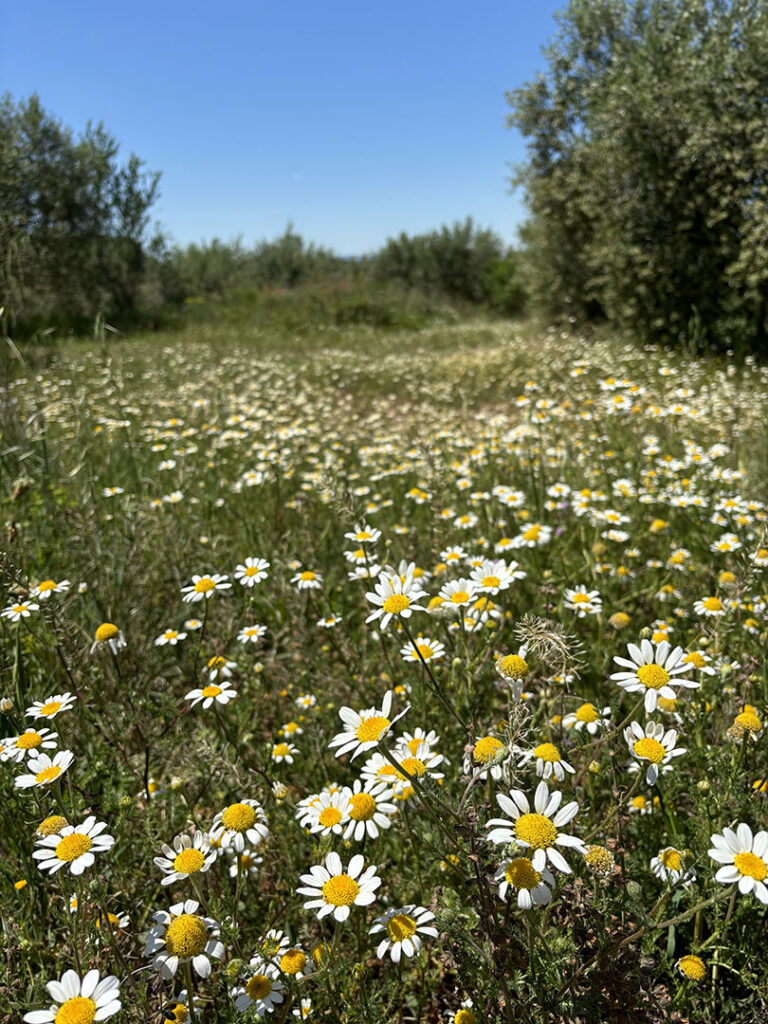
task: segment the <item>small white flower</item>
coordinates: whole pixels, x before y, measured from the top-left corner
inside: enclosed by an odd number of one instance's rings
[[[39,751],[53,749],[57,746],[58,734],[46,728],[36,729],[30,728],[16,737],[8,737],[0,741],[0,761],[10,760],[20,763],[27,757],[36,757]]]
[[[62,1024],[66,1022],[93,1021],[103,1021],[121,1010],[120,992],[120,981],[114,976],[107,976],[99,981],[99,970],[90,970],[82,979],[74,970],[66,970],[58,981],[49,981],[46,987],[55,1004],[48,1009],[31,1011],[25,1014],[23,1020],[28,1024],[52,1024],[57,1020]]]
[[[56,753],[53,759],[45,754],[30,758],[26,765],[30,774],[23,774],[16,777],[15,786],[19,788],[44,787],[56,782],[70,767],[74,759],[73,753],[68,750],[61,750]]]
[[[380,619],[380,630],[386,630],[392,618],[409,618],[415,610],[425,610],[417,602],[426,595],[412,576],[402,577],[393,570],[387,568],[379,574],[378,582],[374,585],[374,592],[365,593],[367,600],[377,608],[365,619],[366,623]]]
[[[219,850],[212,848],[208,837],[197,830],[193,836],[185,835],[177,835],[173,840],[173,845],[162,844],[163,857],[154,857],[154,863],[165,873],[160,885],[166,886],[207,871],[217,858]]]
[[[239,695],[231,688],[231,684],[224,679],[220,684],[210,683],[202,688],[194,689],[186,694],[184,699],[191,701],[191,708],[201,702],[204,710],[209,708],[214,702],[224,706]]]
[[[115,841],[112,836],[102,834],[108,826],[105,822],[97,822],[95,816],[90,816],[78,826],[65,825],[58,834],[45,837],[37,841],[35,850],[32,855],[41,870],[47,870],[52,874],[66,866],[72,875],[80,875],[88,867],[92,866],[95,860],[94,853],[101,853],[111,848]]]
[[[488,838],[491,843],[514,843],[534,850],[531,862],[534,869],[541,874],[548,860],[557,870],[569,873],[571,869],[557,846],[574,848],[583,853],[585,849],[583,841],[575,836],[560,832],[560,828],[572,820],[580,812],[576,800],[561,808],[562,792],[554,792],[550,795],[547,783],[542,780],[535,791],[533,813],[526,795],[518,790],[510,790],[509,795],[497,794],[496,798],[500,807],[511,819],[492,819],[485,824],[491,829]]]
[[[340,757],[351,751],[353,759],[361,753],[374,747],[387,735],[393,725],[410,709],[407,705],[400,713],[390,720],[393,691],[388,691],[385,695],[381,709],[370,708],[359,713],[344,705],[338,713],[345,727],[344,732],[337,734],[328,744],[329,748],[337,747],[336,756]]]
[[[187,632],[181,632],[171,629],[167,629],[159,636],[154,640],[154,645],[159,647],[167,645],[175,646],[180,642],[187,638]]]
[[[402,956],[413,957],[420,951],[422,943],[421,936],[437,937],[438,933],[435,927],[429,923],[435,920],[435,915],[423,907],[415,905],[408,905],[398,908],[391,908],[375,919],[369,931],[370,936],[385,931],[385,936],[376,948],[376,955],[380,960],[388,951],[393,963],[399,962]]]
[[[647,761],[646,781],[648,785],[654,785],[658,778],[660,766],[664,766],[662,770],[671,768],[671,759],[686,753],[686,748],[676,748],[677,731],[673,729],[665,731],[663,723],[647,722],[644,730],[638,722],[634,721],[623,731],[631,756],[641,765]]]
[[[721,865],[714,878],[717,882],[725,884],[737,883],[740,894],[752,893],[762,904],[768,904],[768,886],[765,881],[768,876],[768,831],[761,831],[753,835],[751,828],[745,823],[740,823],[735,831],[725,827],[722,834],[712,834],[711,839],[712,847],[708,852],[709,857]]]
[[[509,888],[517,892],[517,903],[519,908],[526,910],[549,903],[556,879],[545,866],[537,871],[528,857],[515,857],[517,858],[504,860],[493,878],[499,885],[499,897],[506,902]]]
[[[215,593],[231,588],[232,584],[228,582],[227,575],[213,574],[204,576],[193,575],[191,584],[182,588],[183,601],[187,603],[196,603],[211,598]]]
[[[254,624],[249,626],[244,627],[238,632],[237,637],[238,642],[245,644],[251,643],[254,644],[259,642],[265,635],[267,631],[267,627],[259,624]]]
[[[358,854],[352,857],[345,872],[339,855],[332,851],[327,856],[323,865],[313,865],[309,873],[301,876],[302,886],[296,889],[297,893],[311,897],[304,904],[305,909],[316,909],[319,920],[331,914],[336,921],[343,922],[349,917],[351,905],[367,906],[374,902],[381,880],[376,874],[376,866],[372,865],[364,870],[365,863],[362,855]]]
[[[17,623],[23,618],[28,618],[34,612],[39,611],[39,605],[33,602],[26,601],[14,604],[7,607],[0,612],[0,617],[7,618],[12,622]]]
[[[148,932],[146,939],[145,955],[153,956],[153,966],[159,970],[164,979],[170,979],[175,975],[180,963],[191,961],[192,966],[200,977],[205,978],[211,974],[210,956],[220,960],[224,953],[224,945],[218,940],[219,928],[215,920],[197,914],[199,903],[193,899],[170,906],[170,912],[158,911],[152,917],[156,923]]]
[[[230,805],[216,815],[210,831],[210,840],[219,843],[225,849],[231,845],[239,854],[245,849],[245,838],[255,847],[259,845],[269,834],[266,815],[260,804],[255,799],[245,799],[237,803]]]
[[[243,564],[238,564],[235,570],[234,576],[237,581],[247,588],[253,588],[255,584],[267,578],[269,574],[267,571],[270,567],[270,562],[261,558],[246,558]]]
[[[644,704],[647,714],[656,710],[659,696],[673,701],[677,696],[674,687],[697,688],[701,685],[693,680],[676,678],[682,673],[690,672],[692,665],[685,657],[685,653],[682,647],[672,648],[670,643],[664,640],[656,644],[644,638],[639,647],[634,644],[626,645],[630,659],[614,657],[615,663],[623,667],[623,671],[612,673],[610,678],[618,683],[620,687],[628,692],[640,692],[645,694]]]

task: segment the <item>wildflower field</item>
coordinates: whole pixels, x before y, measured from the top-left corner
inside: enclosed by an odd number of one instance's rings
[[[20,365],[5,392],[0,468],[3,527],[0,693],[1,899],[0,1022],[163,1021],[483,1022],[768,1021],[768,765],[766,756],[768,589],[768,369],[518,327],[470,323],[401,334],[360,328],[281,336],[224,327],[62,350],[49,365]]]

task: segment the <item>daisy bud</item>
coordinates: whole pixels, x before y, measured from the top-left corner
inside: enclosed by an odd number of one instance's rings
[[[709,791],[710,787],[709,781],[705,779],[702,779],[697,782],[697,788],[701,791],[705,792]]]
[[[649,627],[644,627],[640,632],[641,639],[645,639],[650,640],[653,634],[653,630]]]
[[[170,781],[170,787],[173,792],[180,790],[184,784],[183,778],[177,776],[173,776]]]
[[[14,706],[12,698],[5,697],[0,700],[0,712],[5,713],[11,712]]]
[[[642,887],[634,880],[627,881],[626,891],[629,898],[634,899],[639,899],[642,894]]]

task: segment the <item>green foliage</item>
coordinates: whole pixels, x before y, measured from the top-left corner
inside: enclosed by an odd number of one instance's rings
[[[764,57],[768,34],[768,7],[750,0],[571,0],[559,17],[560,31],[545,53],[548,71],[508,95],[512,110],[509,121],[529,139],[529,158],[512,181],[524,187],[532,216],[523,234],[528,246],[530,287],[536,304],[547,313],[587,319],[602,316],[646,340],[679,341],[722,349],[768,350],[768,178],[768,139],[765,102],[768,86],[768,68]]]
[[[143,242],[150,208],[158,196],[159,174],[144,171],[142,161],[133,154],[123,166],[117,160],[119,144],[101,125],[89,124],[78,137],[47,113],[36,96],[16,104],[8,93],[0,101],[0,250],[4,254],[0,274],[0,305],[4,310],[3,334],[22,312],[28,324],[47,326],[55,319],[92,321],[98,313],[126,311],[134,306],[144,266]]]

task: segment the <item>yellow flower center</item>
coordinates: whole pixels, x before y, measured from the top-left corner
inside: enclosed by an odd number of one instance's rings
[[[290,746],[285,743],[278,743],[273,749],[273,756],[278,757],[284,757],[290,755],[291,751]]]
[[[698,652],[690,652],[683,657],[683,662],[686,663],[691,664],[698,669],[700,669],[706,666],[706,658]]]
[[[282,972],[289,975],[294,975],[300,973],[305,967],[307,960],[306,954],[301,949],[289,949],[281,958],[279,966]]]
[[[203,577],[195,583],[193,589],[195,593],[205,594],[215,590],[216,584],[214,580],[209,577]]]
[[[526,541],[534,541],[539,538],[541,531],[541,526],[538,524],[534,524],[527,529],[523,534],[523,539]]]
[[[376,810],[376,801],[370,794],[363,792],[353,794],[350,800],[350,806],[349,813],[351,818],[356,821],[366,821],[372,818]]]
[[[226,666],[226,659],[222,656],[214,656],[209,659],[208,664],[208,668],[221,668]]]
[[[410,607],[410,600],[405,594],[393,594],[386,598],[382,606],[385,613],[393,615],[398,615]]]
[[[95,638],[97,642],[103,644],[118,636],[119,630],[117,626],[111,623],[104,623],[98,627],[95,634]]]
[[[253,577],[259,573],[258,567],[252,566],[246,568],[245,573],[246,577]]]
[[[166,948],[170,955],[185,958],[199,956],[204,950],[207,940],[207,930],[205,922],[198,916],[193,914],[181,914],[173,919],[168,926],[165,937]]]
[[[541,880],[541,874],[534,869],[530,858],[521,857],[512,861],[506,866],[505,873],[505,879],[509,885],[517,889],[531,889],[538,885]]]
[[[546,816],[536,813],[529,813],[521,816],[515,823],[515,833],[517,838],[525,842],[533,849],[545,849],[553,845],[557,836],[557,830],[552,821]]]
[[[178,853],[173,862],[173,867],[175,871],[184,874],[192,874],[200,871],[205,862],[205,856],[199,849],[191,848],[187,848]]]
[[[419,653],[424,660],[429,660],[433,655],[433,650],[431,646],[426,644],[420,643],[417,642],[416,646]]]
[[[497,664],[498,669],[502,676],[517,680],[525,678],[528,674],[529,668],[527,661],[522,657],[518,655],[510,654],[500,659]]]
[[[599,718],[599,713],[594,705],[590,703],[585,703],[576,711],[576,718],[578,722],[590,723],[595,721]]]
[[[457,591],[452,594],[450,599],[452,603],[457,604],[461,604],[465,603],[469,600],[469,596],[468,592],[464,591]]]
[[[236,803],[226,808],[222,815],[222,822],[228,830],[239,832],[244,832],[253,826],[256,820],[256,812],[254,808],[247,804],[241,803]]]
[[[583,592],[579,592],[574,594],[571,600],[573,604],[582,604],[589,603],[590,601],[589,595]]]
[[[474,761],[479,764],[485,764],[503,747],[503,743],[494,737],[486,736],[477,741],[473,748],[472,755]]]
[[[37,829],[37,835],[45,837],[58,834],[68,823],[65,817],[58,815],[54,815],[48,817],[41,822]]]
[[[406,939],[409,939],[416,933],[417,927],[415,920],[409,915],[402,913],[395,915],[386,922],[386,931],[390,939],[394,943],[401,942]]]
[[[749,711],[745,711],[738,714],[734,720],[734,724],[745,731],[758,733],[762,730],[763,724],[756,713]]]
[[[212,698],[217,696],[222,693],[222,688],[218,686],[214,685],[209,685],[204,687],[201,692],[203,697],[208,698]]]
[[[309,571],[303,571],[300,576],[300,580],[307,582],[315,580],[316,576],[315,572]]]
[[[56,857],[60,860],[66,862],[71,862],[91,849],[92,841],[89,836],[78,833],[72,833],[59,841],[55,849]]]
[[[51,765],[36,774],[36,784],[42,784],[52,782],[60,775],[62,770],[60,766],[56,765]]]
[[[723,607],[719,598],[715,597],[709,597],[702,602],[704,608],[708,611],[722,611]]]
[[[42,742],[42,737],[39,733],[32,731],[25,733],[18,737],[16,744],[17,748],[25,750],[37,748]]]
[[[706,968],[702,960],[698,957],[694,955],[686,955],[680,959],[678,966],[684,976],[695,982],[702,982],[706,977]]]
[[[596,873],[603,875],[609,874],[613,867],[614,859],[610,851],[603,847],[594,845],[588,847],[585,856],[585,860]]]
[[[389,727],[390,723],[389,719],[383,716],[371,716],[362,722],[356,733],[358,739],[362,742],[377,742]]]
[[[177,1003],[176,1005],[170,1008],[174,1020],[180,1024],[186,1021],[189,1013],[188,1008],[184,1003]]]
[[[654,764],[658,764],[662,762],[666,754],[664,746],[658,741],[649,737],[643,737],[635,742],[633,748],[637,756],[643,759],[647,759]]]
[[[49,579],[41,582],[38,586],[38,592],[41,593],[48,592],[56,589],[57,583],[53,580]]]
[[[673,871],[680,871],[682,867],[682,862],[680,854],[675,848],[670,848],[660,852],[659,859],[664,867]]]
[[[324,827],[330,827],[334,826],[340,822],[342,818],[342,815],[339,809],[333,806],[330,806],[323,809],[318,818],[318,823]]]
[[[401,766],[408,775],[419,777],[423,776],[427,770],[426,765],[419,759],[415,757],[410,757],[401,761]],[[401,779],[407,777],[398,772]]]
[[[263,974],[257,974],[248,979],[246,986],[246,991],[251,1000],[256,1001],[265,999],[271,991],[272,987],[272,983],[270,978]]]
[[[768,873],[768,867],[762,858],[750,852],[743,852],[735,855],[734,860],[734,865],[741,875],[750,877],[758,881],[763,881]]]
[[[559,752],[553,744],[549,743],[544,743],[539,745],[534,749],[533,753],[536,758],[548,762],[559,762],[561,759]]]
[[[500,580],[497,576],[493,575],[489,575],[484,577],[481,585],[485,587],[498,587],[500,584]]]
[[[62,706],[62,702],[53,700],[41,706],[38,713],[43,716],[49,717],[54,715],[59,711]]]
[[[359,532],[355,535],[355,539],[359,541],[371,540],[371,534],[367,531],[364,530]]]
[[[648,688],[655,690],[659,690],[670,681],[670,674],[662,667],[656,664],[648,664],[638,668],[637,675],[640,682]]]
[[[352,905],[359,894],[360,889],[356,881],[346,874],[342,873],[329,879],[323,886],[322,891],[323,898],[326,902],[335,906],[347,906]]]
[[[56,1024],[92,1024],[97,1010],[95,1002],[89,998],[79,996],[69,999],[59,1007],[54,1020]]]

